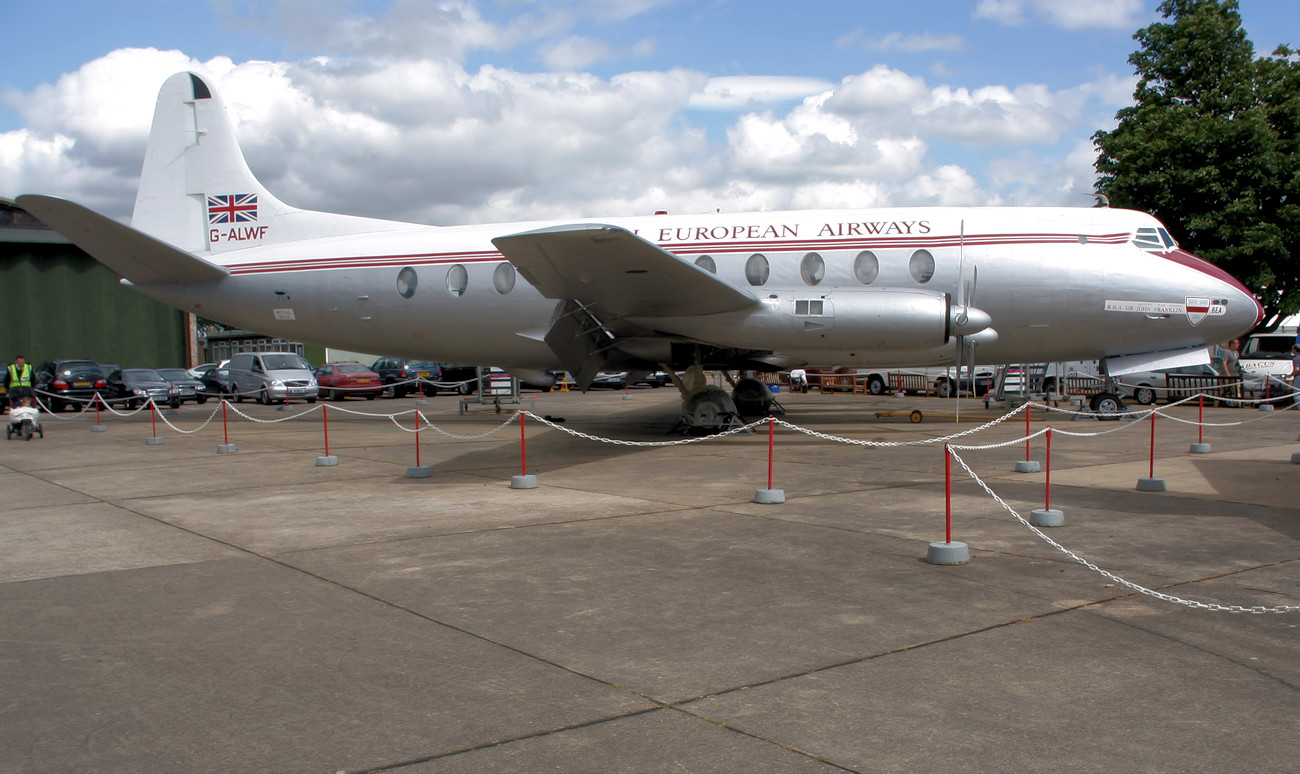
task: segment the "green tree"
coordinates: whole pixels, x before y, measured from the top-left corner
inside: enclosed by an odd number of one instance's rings
[[[1134,105],[1118,111],[1116,130],[1096,132],[1098,188],[1114,205],[1148,211],[1161,220],[1184,247],[1229,271],[1251,289],[1265,307],[1264,329],[1273,330],[1285,315],[1300,312],[1300,147],[1300,59],[1285,45],[1268,57],[1258,58],[1241,25],[1237,0],[1164,0],[1158,8],[1167,21],[1153,24],[1134,34],[1142,47],[1128,58],[1139,78]]]

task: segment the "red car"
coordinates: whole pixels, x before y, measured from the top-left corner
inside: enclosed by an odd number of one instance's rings
[[[351,395],[373,400],[382,390],[382,381],[380,375],[361,363],[354,362],[326,363],[315,370],[315,376],[319,386],[320,399],[342,400]]]

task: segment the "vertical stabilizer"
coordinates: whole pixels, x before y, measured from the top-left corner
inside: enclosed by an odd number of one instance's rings
[[[160,89],[132,218],[132,226],[162,241],[193,253],[222,253],[230,250],[301,239],[407,228],[408,224],[300,210],[286,205],[271,195],[251,173],[240,148],[223,101],[215,89],[198,74],[183,71],[168,78]]]
[[[173,245],[192,252],[217,251],[247,246],[250,240],[222,239],[231,236],[258,236],[260,227],[268,225],[286,206],[268,193],[251,173],[239,147],[222,100],[199,75],[187,72],[170,76],[160,90],[133,213],[132,226]],[[215,229],[217,240],[209,239]]]

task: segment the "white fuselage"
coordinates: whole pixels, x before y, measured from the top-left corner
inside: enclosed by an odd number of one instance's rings
[[[1122,210],[1073,208],[888,209],[649,217],[599,220],[629,230],[690,263],[712,263],[719,279],[762,302],[753,309],[717,315],[618,321],[661,338],[772,352],[780,361],[815,365],[912,366],[952,364],[956,350],[943,316],[926,311],[947,298],[988,313],[991,331],[972,336],[980,363],[1076,360],[1205,346],[1239,335],[1258,320],[1258,306],[1244,288],[1179,249],[1143,250],[1132,242],[1136,229],[1160,225],[1145,214]],[[457,362],[539,369],[561,367],[542,338],[551,326],[558,301],[543,296],[510,268],[490,239],[558,224],[515,223],[457,227],[416,227],[227,249],[241,234],[230,226],[224,251],[202,256],[231,270],[230,278],[201,285],[139,287],[148,295],[217,320],[281,337],[347,349]],[[754,270],[755,254],[768,266],[765,278]],[[651,343],[642,345],[649,360],[661,352]],[[924,254],[933,256],[932,276]],[[1200,298],[1211,308],[1200,314]]]

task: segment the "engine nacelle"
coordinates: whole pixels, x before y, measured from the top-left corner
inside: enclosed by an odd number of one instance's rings
[[[804,349],[914,350],[942,346],[954,335],[954,307],[948,294],[922,290],[865,288],[860,290],[811,293],[764,299],[761,308],[704,317],[643,320],[644,324],[664,333],[672,333],[722,346],[795,352]],[[963,329],[986,324],[987,314],[969,308]]]

